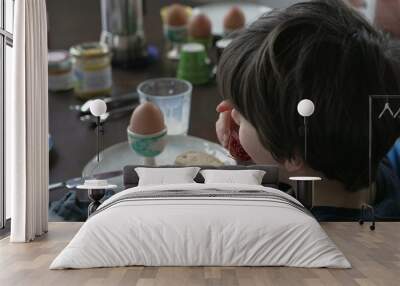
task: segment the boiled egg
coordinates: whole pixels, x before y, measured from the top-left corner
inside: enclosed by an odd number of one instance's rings
[[[231,31],[243,28],[245,25],[245,16],[243,12],[239,7],[235,6],[233,6],[228,12],[225,16],[223,22],[224,30],[227,31]]]
[[[185,7],[185,6],[178,4],[174,4],[169,7],[167,11],[166,22],[169,26],[183,26],[187,25],[189,16]]]
[[[149,102],[144,102],[139,105],[133,112],[130,120],[129,129],[133,133],[141,135],[147,135],[154,134],[160,132],[165,129],[164,117],[161,111],[158,106],[153,103]]]
[[[210,19],[204,14],[199,14],[195,16],[191,19],[191,20],[188,27],[189,34],[192,38],[196,38],[201,39],[208,38],[211,36],[211,32],[212,26]]]

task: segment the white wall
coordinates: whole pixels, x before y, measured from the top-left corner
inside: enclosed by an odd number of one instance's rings
[[[304,2],[304,0],[303,1],[297,0],[258,0],[260,1],[255,1],[255,2],[264,4],[272,8],[284,8],[289,6],[295,3],[300,2]]]
[[[5,27],[8,32],[12,33],[13,31],[13,16],[12,18],[14,7],[14,0],[5,0],[5,16],[6,14],[5,21]]]
[[[268,6],[272,8],[284,8],[298,2],[303,2],[308,0],[248,0],[246,1],[224,1],[227,2],[250,2],[262,4]],[[215,2],[215,0],[193,0],[189,2],[192,2],[198,4],[202,4]]]

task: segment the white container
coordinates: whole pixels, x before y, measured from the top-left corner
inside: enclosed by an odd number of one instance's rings
[[[48,53],[48,87],[49,91],[56,92],[67,91],[73,89],[74,85],[74,81],[72,69],[72,64],[70,56],[67,51],[57,50],[59,51],[52,51]]]

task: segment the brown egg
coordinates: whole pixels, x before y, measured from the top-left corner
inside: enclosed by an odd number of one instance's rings
[[[223,23],[224,28],[226,31],[230,31],[240,29],[244,27],[245,25],[245,16],[243,12],[239,7],[235,6],[228,11],[229,12],[225,15]]]
[[[160,109],[154,104],[149,102],[146,102],[139,105],[133,112],[131,117],[129,126],[129,130],[137,134],[144,135],[148,135],[160,132],[165,128],[164,120],[163,115]]]
[[[169,7],[167,11],[166,22],[169,26],[185,26],[188,22],[188,14],[185,7],[182,5],[178,4],[174,4]]]
[[[211,36],[211,22],[208,17],[204,14],[199,14],[195,16],[194,16],[189,23],[188,29],[189,35],[193,38],[197,38],[201,39],[208,38]]]

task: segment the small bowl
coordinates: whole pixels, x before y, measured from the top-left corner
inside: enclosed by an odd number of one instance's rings
[[[133,151],[140,155],[144,157],[154,157],[160,154],[163,150],[166,144],[165,137],[167,133],[167,128],[166,128],[159,132],[153,134],[145,135],[137,134],[133,132],[127,128],[127,132],[128,140],[130,146]]]

